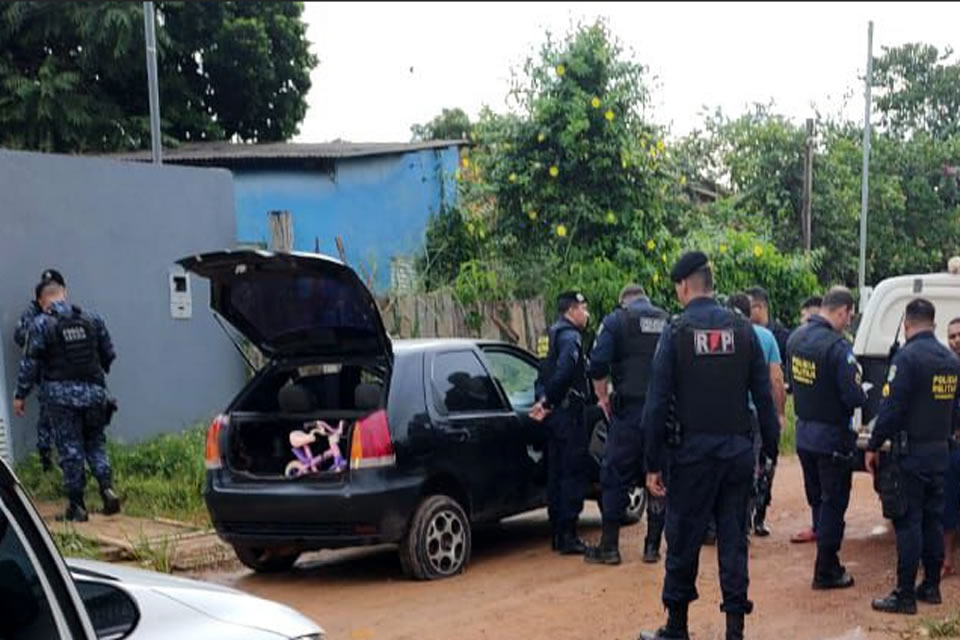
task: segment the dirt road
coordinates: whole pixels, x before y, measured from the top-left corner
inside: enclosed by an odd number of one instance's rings
[[[242,569],[200,576],[288,604],[321,623],[332,640],[376,640],[597,639],[633,640],[641,630],[658,626],[665,619],[660,600],[664,564],[646,565],[640,561],[645,522],[624,531],[621,546],[625,561],[620,567],[592,567],[575,557],[558,557],[549,551],[549,529],[543,511],[507,521],[499,530],[479,536],[469,570],[458,578],[430,583],[404,581],[394,552],[386,548],[319,553],[304,557],[290,574],[260,577]],[[894,541],[866,474],[856,474],[842,559],[857,581],[855,588],[840,592],[815,592],[810,589],[815,548],[811,545],[791,545],[787,538],[809,522],[799,465],[794,457],[783,459],[777,474],[770,523],[774,533],[770,538],[751,540],[751,597],[757,608],[747,621],[748,639],[847,640],[900,638],[903,630],[915,628],[921,618],[948,616],[960,602],[960,578],[944,582],[944,607],[921,606],[920,616],[908,619],[872,612],[869,600],[892,589],[895,564]],[[696,640],[723,639],[715,549],[707,547],[702,552],[698,586],[701,597],[691,608],[691,633]],[[592,503],[584,516],[585,534],[593,540],[599,536],[599,516]]]

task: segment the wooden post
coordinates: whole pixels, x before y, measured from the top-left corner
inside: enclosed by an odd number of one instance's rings
[[[814,119],[806,119],[806,134],[804,175],[803,208],[802,218],[803,226],[803,239],[805,252],[809,255],[812,243],[812,171],[814,140]]]
[[[281,210],[268,211],[268,219],[271,235],[271,250],[279,252],[285,252],[290,253],[293,249],[294,240],[293,231],[292,216],[289,211]]]

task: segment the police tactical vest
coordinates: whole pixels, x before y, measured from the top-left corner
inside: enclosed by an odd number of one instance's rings
[[[612,379],[615,392],[625,400],[641,401],[645,398],[650,376],[652,361],[660,335],[665,325],[668,316],[666,312],[655,309],[641,311],[636,309],[621,309],[617,311],[619,317],[618,356],[612,364]]]
[[[730,312],[722,323],[709,325],[696,323],[683,314],[672,327],[672,334],[676,357],[677,390],[676,397],[677,416],[685,433],[720,435],[738,435],[750,432],[750,420],[747,405],[752,354],[753,328],[747,320]]]
[[[553,375],[557,367],[559,355],[558,338],[560,334],[568,331],[579,332],[575,327],[566,322],[556,322],[549,328],[548,335],[549,344],[546,357],[541,364],[538,394],[542,393],[542,388]],[[586,371],[585,359],[581,342],[578,357],[577,370],[571,387],[585,398],[587,394]]]
[[[844,339],[842,335],[819,322],[810,322],[797,330],[789,339],[788,346],[790,377],[794,397],[796,414],[800,419],[840,426],[845,426],[851,418],[851,412],[842,402],[834,371],[829,362],[828,355],[833,346]]]
[[[83,315],[79,307],[73,306],[69,315],[57,315],[57,322],[47,324],[45,359],[44,357],[44,379],[54,381],[71,381],[97,383],[102,381],[103,374],[99,356],[99,345],[95,327],[91,321]]]
[[[912,444],[939,442],[946,443],[951,434],[953,423],[954,399],[960,373],[960,367],[952,353],[938,344],[938,353],[924,353],[922,357],[915,358],[911,375],[912,391],[905,423],[908,436],[908,442]]]

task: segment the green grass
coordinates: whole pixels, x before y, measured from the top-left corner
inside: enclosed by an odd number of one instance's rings
[[[177,434],[165,434],[135,445],[124,445],[112,440],[108,442],[108,451],[113,472],[114,489],[121,498],[124,514],[143,517],[164,517],[206,526],[210,524],[202,494],[205,475],[204,457],[205,429],[201,426],[195,426]],[[61,472],[57,465],[51,472],[43,473],[38,457],[35,453],[16,467],[16,473],[34,501],[64,501]],[[96,482],[88,471],[86,497],[88,509],[98,509],[101,503]]]
[[[943,619],[933,620],[926,620],[921,623],[920,632],[922,637],[937,638],[960,638],[960,613],[956,613]]]
[[[796,416],[794,410],[794,405],[792,396],[788,396],[786,404],[786,427],[781,433],[779,451],[781,455],[788,454],[794,454],[796,451]]]
[[[103,560],[103,555],[97,543],[79,534],[68,524],[65,532],[55,531],[50,531],[51,535],[60,552],[65,556],[77,558],[84,558],[96,560]]]
[[[163,573],[172,573],[173,569],[173,561],[174,543],[168,538],[162,540],[158,542],[151,542],[146,537],[142,537],[134,542],[134,555],[136,559],[144,568]]]

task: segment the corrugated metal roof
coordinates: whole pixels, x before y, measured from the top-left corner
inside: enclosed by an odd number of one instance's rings
[[[316,159],[338,159],[401,154],[410,152],[468,145],[467,140],[441,140],[409,143],[354,143],[350,142],[241,144],[226,142],[188,143],[175,148],[163,149],[163,162],[185,164],[205,164],[256,161],[290,161]],[[151,157],[150,150],[108,154],[107,157],[123,160],[150,161]]]

